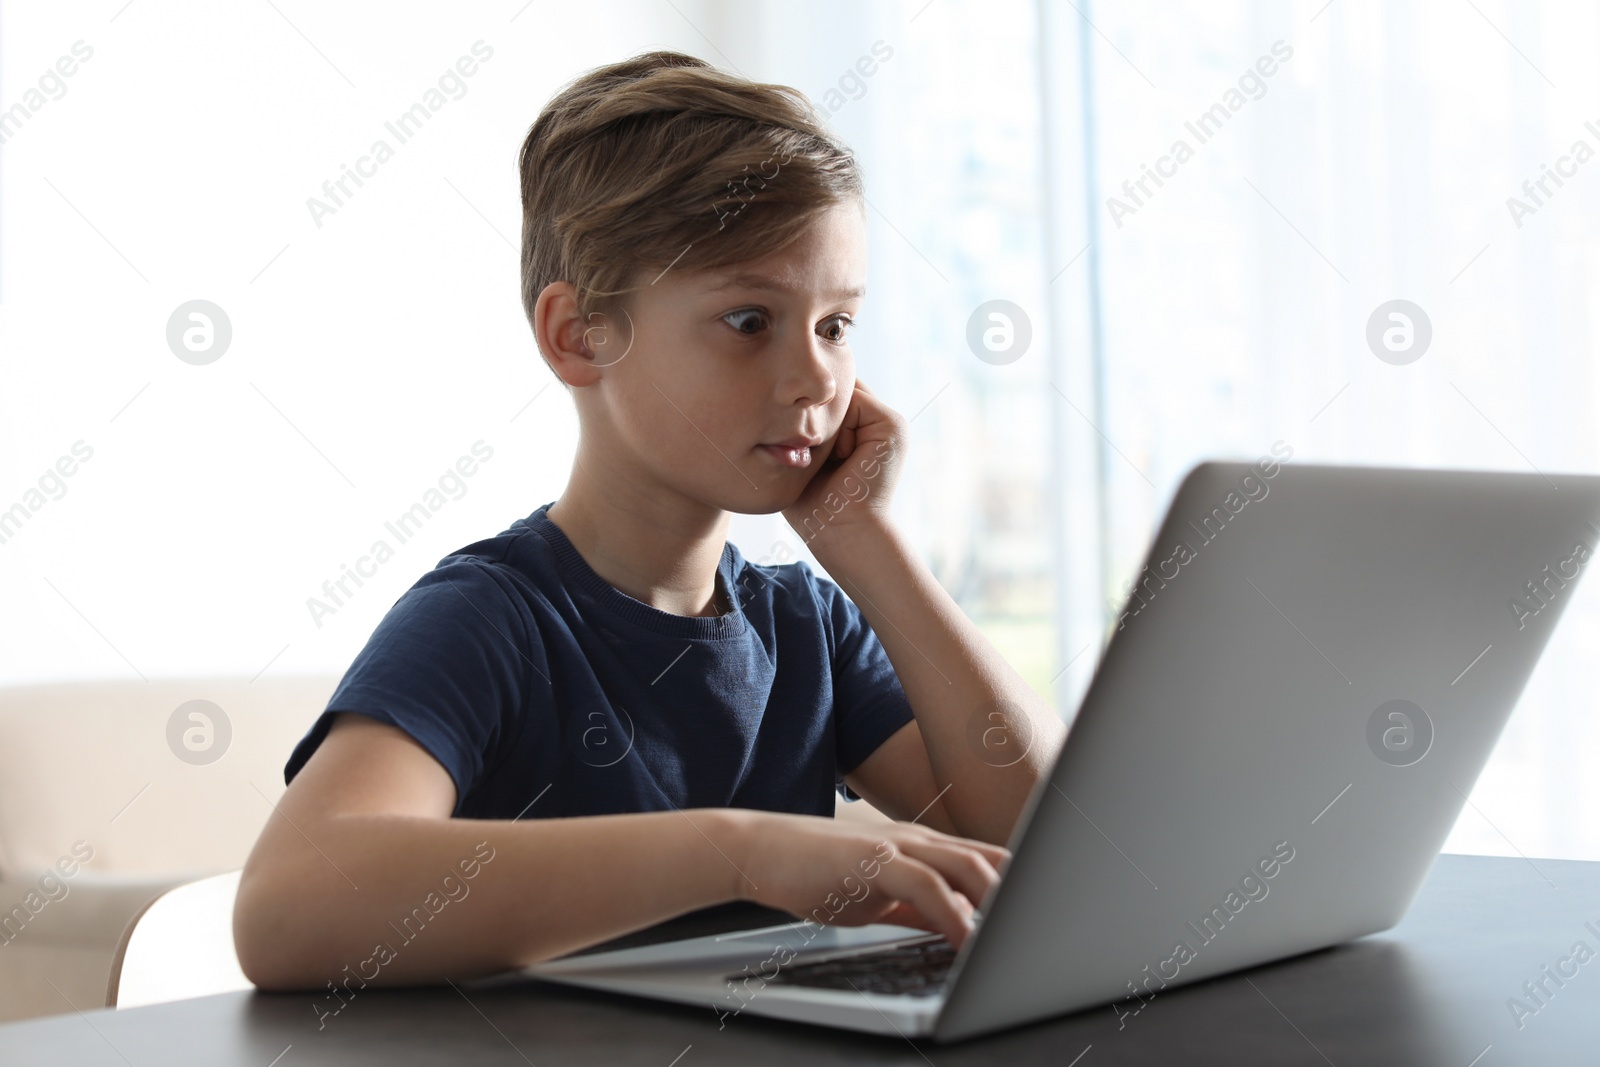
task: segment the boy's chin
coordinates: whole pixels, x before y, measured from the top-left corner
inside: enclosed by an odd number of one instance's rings
[[[730,513],[746,515],[768,515],[780,513],[792,507],[802,496],[807,486],[807,482],[796,480],[792,485],[774,485],[757,490],[751,489],[733,499],[724,499],[717,502],[717,506]]]
[[[794,505],[801,495],[801,491],[797,491],[781,494],[770,494],[763,500],[740,501],[733,505],[724,505],[723,510],[736,514],[751,515],[769,515],[781,513]]]

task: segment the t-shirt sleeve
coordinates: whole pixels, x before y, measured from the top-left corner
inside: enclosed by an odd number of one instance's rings
[[[530,615],[514,598],[506,577],[495,573],[492,564],[468,557],[447,560],[426,574],[392,606],[348,669],[321,716],[294,750],[285,768],[285,782],[291,781],[325,737],[336,713],[358,713],[403,729],[442,764],[455,782],[458,808],[491,763],[497,746],[514,728],[531,678],[549,675]]]
[[[876,749],[913,718],[911,707],[885,650],[861,612],[833,582],[817,580],[818,594],[827,612],[832,631],[834,707],[838,788],[847,799],[859,799],[843,782],[843,777],[858,768]]]

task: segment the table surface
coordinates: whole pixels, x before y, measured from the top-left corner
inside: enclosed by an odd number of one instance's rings
[[[1579,966],[1571,954],[1579,941],[1600,953],[1600,863],[1442,855],[1407,917],[1391,931],[1282,962],[1163,992],[1121,1023],[1108,1006],[952,1045],[867,1036],[740,1015],[721,1025],[711,1010],[567,989],[515,975],[426,989],[362,991],[319,1031],[315,994],[234,993],[123,1011],[100,1010],[0,1026],[0,1063],[294,1067],[311,1064],[603,1064],[678,1067],[839,1063],[1092,1067],[1140,1063],[1492,1067],[1600,1062],[1600,954]],[[1557,984],[1544,973],[1565,958],[1576,974]],[[1523,984],[1543,980],[1545,991],[1531,998]]]

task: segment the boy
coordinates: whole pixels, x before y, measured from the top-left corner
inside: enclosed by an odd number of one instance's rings
[[[532,126],[521,152],[524,304],[543,358],[572,393],[582,427],[572,475],[561,497],[497,536],[448,555],[391,608],[286,766],[287,791],[244,868],[233,925],[244,972],[262,988],[318,988],[355,965],[365,985],[426,982],[528,965],[706,906],[740,899],[844,923],[895,922],[938,931],[959,946],[1008,854],[1002,847],[1065,730],[950,600],[890,522],[888,504],[904,450],[905,422],[857,381],[846,334],[864,298],[865,215],[860,172],[798,92],[727,75],[690,56],[662,51],[595,70],[564,88]],[[729,513],[782,513],[851,598],[801,565],[752,566],[725,539]],[[863,797],[899,822],[877,826],[832,819],[835,787]]]

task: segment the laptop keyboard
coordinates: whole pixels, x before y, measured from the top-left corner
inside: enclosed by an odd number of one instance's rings
[[[770,982],[810,987],[897,995],[932,996],[942,993],[956,954],[952,945],[943,937],[844,957],[833,957],[783,968]],[[738,980],[748,975],[728,975],[729,980]]]

